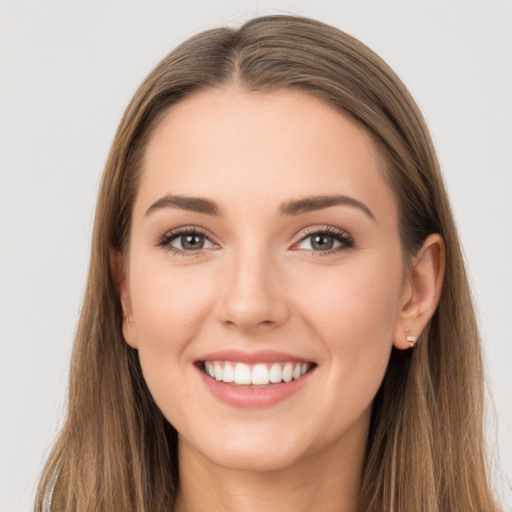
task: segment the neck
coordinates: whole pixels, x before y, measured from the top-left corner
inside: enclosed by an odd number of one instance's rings
[[[270,471],[246,471],[221,467],[211,461],[195,450],[180,438],[180,488],[175,508],[175,512],[200,512],[206,510],[220,510],[228,512],[274,512],[286,510],[297,512],[353,512],[356,508],[357,497],[360,485],[366,447],[367,433],[359,430],[356,435],[329,445],[322,451],[310,456],[305,456],[288,467]]]

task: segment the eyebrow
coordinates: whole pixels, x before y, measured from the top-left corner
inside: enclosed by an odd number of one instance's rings
[[[335,206],[349,206],[357,208],[363,212],[371,219],[375,221],[375,217],[371,210],[363,203],[351,197],[342,195],[321,195],[319,196],[310,196],[296,200],[292,200],[282,203],[278,211],[280,216],[294,216],[309,212],[320,210]],[[169,207],[189,211],[215,216],[220,216],[222,212],[218,205],[214,202],[206,198],[175,195],[168,194],[159,199],[146,210],[145,217],[159,210]]]
[[[323,209],[335,206],[349,206],[357,208],[364,212],[369,218],[375,221],[375,217],[371,210],[363,203],[351,197],[342,195],[323,195],[319,196],[310,196],[297,200],[293,200],[283,203],[279,210],[280,215],[285,215],[294,216],[309,212]]]
[[[201,213],[209,215],[217,216],[221,215],[221,210],[213,201],[204,198],[173,195],[169,194],[159,199],[146,210],[145,217],[158,210],[171,207],[173,208]]]

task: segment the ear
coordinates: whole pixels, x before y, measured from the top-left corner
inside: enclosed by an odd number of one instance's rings
[[[401,304],[402,306],[397,319],[394,336],[394,346],[399,349],[407,349],[412,347],[434,313],[439,303],[444,275],[445,267],[445,255],[444,242],[439,234],[431,234],[425,241],[422,247],[412,259],[404,287]]]
[[[133,348],[137,348],[137,342],[136,329],[133,320],[133,313],[129,288],[127,268],[128,267],[126,259],[119,251],[111,249],[110,262],[113,276],[115,281],[115,285],[119,293],[123,317],[123,336],[126,342]]]

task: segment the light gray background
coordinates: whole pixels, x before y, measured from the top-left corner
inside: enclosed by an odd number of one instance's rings
[[[511,204],[512,182],[512,4],[510,0],[431,0],[420,3],[402,0],[272,1],[228,0],[149,1],[119,0],[73,1],[5,0],[0,3],[1,27],[1,151],[1,361],[0,365],[1,463],[0,511],[5,512],[29,511],[38,474],[63,417],[70,352],[86,275],[94,202],[100,175],[116,126],[126,105],[141,80],[160,59],[178,43],[195,32],[222,24],[236,25],[257,14],[284,12],[311,16],[335,25],[359,38],[383,56],[404,80],[425,114],[435,140],[467,256],[484,337],[489,387],[494,397],[495,413],[491,410],[488,438],[499,460],[495,482],[505,501],[512,503],[512,383],[510,367],[512,362],[512,209]]]

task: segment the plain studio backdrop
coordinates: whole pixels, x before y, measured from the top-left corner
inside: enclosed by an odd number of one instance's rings
[[[510,0],[430,0],[422,3],[403,0],[270,1],[240,0],[135,1],[129,0],[64,1],[4,0],[0,3],[1,27],[1,265],[1,485],[0,511],[8,512],[30,511],[39,472],[63,419],[70,354],[87,272],[94,205],[100,176],[116,128],[123,111],[142,79],[170,49],[197,31],[220,25],[238,25],[252,16],[270,13],[293,13],[317,18],[356,36],[382,56],[405,82],[423,111],[434,138],[459,227],[480,316],[485,351],[488,383],[495,403],[488,411],[488,440],[496,460],[495,484],[505,503],[512,503],[512,383],[510,367],[512,362],[512,200],[512,4]]]

